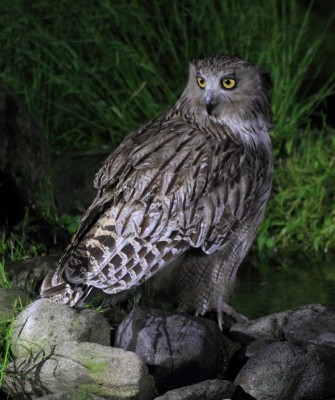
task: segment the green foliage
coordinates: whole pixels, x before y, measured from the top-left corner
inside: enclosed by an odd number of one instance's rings
[[[2,386],[2,382],[5,374],[6,367],[11,360],[10,347],[10,341],[12,334],[12,327],[14,320],[14,316],[10,319],[4,320],[0,318],[0,387]]]
[[[7,289],[11,287],[11,283],[8,278],[6,274],[4,266],[4,262],[3,261],[1,262],[0,260],[0,288],[5,289]]]
[[[40,254],[45,253],[45,249],[44,245],[31,240],[28,233],[29,228],[28,227],[30,223],[28,210],[26,210],[25,216],[22,222],[11,231],[7,232],[5,230],[0,232],[0,259],[9,259],[13,261],[36,256]]]
[[[272,100],[275,122],[272,135],[276,160],[273,194],[258,242],[261,251],[268,247],[314,249],[330,250],[334,224],[333,197],[330,181],[332,173],[322,167],[332,164],[327,146],[332,146],[330,131],[312,132],[308,125],[311,115],[319,105],[335,89],[335,73],[330,71],[327,79],[320,79],[327,56],[322,52],[330,46],[323,45],[334,39],[328,37],[328,28],[334,19],[332,15],[318,30],[310,20],[310,9],[303,9],[298,1],[252,0],[192,0],[185,2],[174,0],[159,0],[152,2],[133,0],[129,2],[104,0],[97,2],[51,2],[44,0],[28,2],[13,0],[0,2],[0,57],[2,61],[1,79],[22,97],[47,134],[54,154],[73,152],[90,155],[110,152],[130,130],[174,104],[186,83],[188,60],[212,54],[235,54],[260,64],[271,73],[274,85]],[[75,226],[74,221],[65,216],[60,218],[62,224],[71,232]]]
[[[67,214],[63,214],[63,215],[59,217],[57,222],[61,228],[65,229],[69,234],[73,235],[76,231],[78,227],[79,223],[78,217]]]
[[[6,372],[5,372],[7,365],[13,360],[12,355],[10,350],[10,346],[13,329],[13,325],[15,320],[16,315],[24,308],[24,306],[19,296],[14,302],[13,305],[13,313],[12,317],[8,318],[2,318],[0,314],[0,389],[2,386],[2,382]]]
[[[17,260],[28,258],[45,253],[45,248],[43,244],[32,243],[29,239],[26,239],[26,234],[11,232],[7,234],[3,232],[0,238],[0,257],[11,259],[12,261]]]
[[[6,367],[11,360],[12,359],[10,351],[10,339],[11,341],[13,323],[16,315],[23,309],[23,305],[20,298],[17,298],[13,304],[13,317],[4,317],[0,312],[0,387],[1,389],[3,379],[5,372]],[[7,276],[6,275],[3,262],[0,262],[0,289],[8,289],[12,286]]]
[[[268,218],[263,222],[258,240],[259,249],[263,251],[264,247],[279,248],[292,252],[301,249],[305,251],[327,251],[334,248],[335,228],[335,195],[334,191],[335,173],[335,131],[329,128],[320,138],[320,132],[305,129],[301,130],[301,144],[293,149],[291,157],[277,159],[275,164],[274,183],[273,193],[268,205],[267,212]]]

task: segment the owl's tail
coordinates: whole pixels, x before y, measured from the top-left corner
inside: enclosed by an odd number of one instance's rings
[[[91,288],[84,285],[72,285],[67,282],[63,277],[59,275],[59,271],[57,270],[48,273],[43,282],[41,288],[40,293],[40,297],[49,299],[55,302],[68,305],[72,307],[81,307],[89,294],[91,290]]]

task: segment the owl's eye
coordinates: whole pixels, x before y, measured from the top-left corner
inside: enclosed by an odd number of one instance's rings
[[[206,81],[201,77],[197,77],[196,79],[198,86],[202,89],[204,89],[206,86]]]
[[[223,88],[229,90],[233,89],[236,85],[236,80],[232,78],[225,78],[223,79],[222,79],[221,83]]]

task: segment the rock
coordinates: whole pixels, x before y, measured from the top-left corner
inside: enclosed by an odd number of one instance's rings
[[[29,294],[25,291],[20,289],[0,289],[0,320],[4,320],[12,318],[15,314],[18,307],[27,305],[31,302],[31,298]]]
[[[235,385],[232,383],[227,381],[213,380],[208,380],[197,384],[184,387],[166,392],[164,395],[155,398],[155,400],[223,400],[231,397],[235,390]]]
[[[275,340],[279,340],[283,339],[283,328],[288,319],[287,312],[282,312],[263,317],[257,319],[244,322],[236,323],[230,328],[229,334],[232,339],[244,344],[248,344],[257,339],[264,338]]]
[[[265,338],[261,338],[254,341],[247,346],[245,350],[245,355],[248,359],[249,358],[253,356],[257,353],[262,350],[273,342],[273,340]]]
[[[45,349],[29,357],[17,359],[7,366],[3,387],[4,391],[12,396],[20,399],[40,396],[57,393],[66,393],[77,399],[89,399],[88,395],[94,395],[113,400],[152,400],[155,394],[154,379],[148,374],[148,370],[136,354],[122,350],[93,343],[64,342]]]
[[[293,314],[285,326],[283,330],[286,339],[291,342],[311,347],[319,352],[329,359],[333,364],[335,369],[335,307],[330,305],[320,306],[319,307],[315,306],[306,308],[298,313]]]
[[[49,152],[46,137],[31,115],[25,109],[21,104],[17,97],[7,89],[0,82],[0,196],[1,200],[0,217],[0,225],[14,225],[25,217],[25,206],[32,205],[39,208],[45,196],[40,195],[40,188],[45,186],[47,174],[50,162]]]
[[[309,345],[314,347],[317,351],[321,352],[324,356],[333,360],[335,367],[335,333],[328,332],[330,333],[326,333],[322,334],[315,338],[311,339],[308,341]]]
[[[307,350],[297,345],[287,342],[276,342],[264,348],[251,357],[239,373],[235,381],[235,385],[240,385],[244,391],[258,400],[278,399],[285,400],[302,400],[327,398],[334,395],[335,391],[335,371],[334,364],[332,365],[316,351]]]
[[[72,341],[97,343],[108,346],[110,345],[110,328],[108,323],[102,315],[92,310],[86,309],[79,311],[66,305],[58,304],[45,299],[40,299],[31,304],[18,315],[13,326],[13,332],[11,342],[11,349],[14,356],[18,358],[33,354],[50,345],[54,345],[66,341]]]
[[[56,270],[60,256],[56,255],[47,255],[45,256],[35,257],[25,260],[12,261],[6,262],[6,273],[9,280],[17,286],[31,289],[29,288],[35,289],[36,287],[42,280],[47,274],[51,270]]]
[[[236,389],[232,397],[231,396],[231,400],[258,400],[244,391],[241,386],[237,385],[236,388]],[[227,400],[226,398],[225,400]]]
[[[38,398],[37,400],[73,400],[73,397],[69,394],[64,393],[60,393],[58,394],[52,394],[43,396]]]
[[[52,394],[43,396],[38,398],[37,400],[108,400],[104,397],[102,397],[90,394],[86,395],[81,395],[79,399],[77,395],[75,394],[73,395],[65,393],[61,393],[57,394]]]
[[[255,320],[239,323],[235,323],[231,328],[229,332],[231,338],[241,343],[248,344],[257,339],[262,338],[267,338],[276,341],[285,339],[286,334],[284,329],[290,321],[298,321],[302,318],[305,319],[307,315],[317,318],[321,314],[328,311],[330,306],[326,306],[317,304],[303,306],[292,310],[282,312],[259,318]]]
[[[161,310],[140,307],[133,310],[122,322],[117,329],[115,341],[115,346],[135,352],[149,367],[150,371],[156,379],[156,384],[159,392],[178,387],[199,382],[208,379],[216,378],[227,366],[231,354],[231,350],[234,346],[230,340],[225,340],[216,323],[207,319],[178,314],[174,314]]]
[[[315,305],[315,306],[302,309],[292,314],[287,323],[284,327],[283,331],[286,339],[293,343],[307,343],[311,341],[317,341],[322,335],[333,334],[335,333],[335,307],[331,306],[319,306]]]

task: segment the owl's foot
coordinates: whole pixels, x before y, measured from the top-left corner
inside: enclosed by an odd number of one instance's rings
[[[224,314],[229,316],[233,318],[236,322],[244,322],[248,321],[248,318],[242,314],[238,313],[233,307],[229,305],[225,302],[222,302],[218,308],[217,311],[217,318],[220,329],[222,332],[223,324],[223,320]]]

